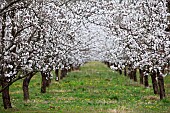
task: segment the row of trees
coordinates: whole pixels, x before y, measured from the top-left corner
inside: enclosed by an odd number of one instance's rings
[[[165,31],[168,23],[167,18],[167,9],[165,0],[138,0],[137,2],[133,3],[124,2],[116,3],[112,1],[95,1],[91,0],[83,1],[59,0],[24,0],[26,1],[18,0],[1,0],[0,3],[0,77],[2,97],[5,109],[11,108],[11,105],[9,91],[9,86],[16,81],[23,78],[23,83],[24,99],[27,100],[29,96],[28,89],[29,82],[36,72],[41,72],[42,78],[42,86],[41,91],[42,93],[46,91],[45,89],[49,84],[51,76],[50,71],[55,70],[57,77],[56,79],[61,78],[66,75],[67,71],[82,64],[87,61],[94,60],[105,61],[115,65],[129,73],[138,68],[147,77],[148,73],[156,73],[158,78],[163,86],[163,75],[167,73],[166,69],[169,69],[170,52],[170,39],[168,36],[168,32]],[[61,70],[61,76],[58,77],[59,70]],[[157,80],[155,76],[152,76],[153,80]],[[135,75],[131,74],[132,78]],[[129,72],[126,69],[128,68]]]
[[[135,2],[133,1],[128,2],[126,1],[121,1],[120,0],[121,4],[116,4],[112,2],[105,2],[107,1],[98,2],[94,1],[86,2],[87,7],[83,5],[84,3],[79,4],[83,7],[79,7],[79,12],[74,11],[78,15],[84,17],[87,22],[100,27],[105,33],[104,43],[100,44],[96,51],[100,54],[100,60],[107,62],[119,68],[120,74],[122,69],[126,70],[125,71],[125,75],[129,75],[131,79],[137,80],[136,75],[136,70],[139,69],[140,71],[140,83],[142,84],[145,78],[145,86],[148,87],[148,75],[151,75],[154,92],[156,94],[160,93],[160,99],[166,98],[165,97],[164,80],[163,80],[166,75],[169,74],[170,68],[170,45],[169,28],[168,23],[169,25],[168,17],[169,13],[169,1],[163,0],[139,0]],[[158,85],[160,90],[158,92]]]
[[[61,77],[57,77],[56,79],[61,78],[66,75],[66,71],[71,68],[76,67],[85,62],[88,57],[84,55],[89,48],[91,38],[87,36],[86,41],[80,40],[82,39],[79,29],[82,25],[80,21],[76,18],[72,12],[67,9],[66,4],[72,1],[66,1],[36,0],[28,0],[24,1],[20,0],[11,0],[13,1],[2,0],[0,4],[1,5],[0,14],[0,70],[0,82],[2,86],[1,93],[2,91],[2,97],[5,109],[13,107],[11,105],[9,91],[9,86],[14,82],[20,79],[24,78],[23,82],[24,100],[27,100],[29,97],[28,86],[31,79],[36,72],[41,72],[42,78],[42,83],[41,92],[44,93],[46,92],[46,86],[48,86],[51,77],[50,72],[54,69],[57,75],[60,68],[61,72]]]
[[[170,71],[170,42],[169,31],[167,26],[169,23],[167,20],[168,16],[167,15],[167,11],[169,12],[168,6],[169,8],[169,1],[159,0],[161,1],[155,1],[149,0],[151,1],[137,0],[139,1],[133,4],[120,5],[119,12],[118,18],[119,22],[116,21],[118,24],[111,23],[113,20],[108,21],[113,25],[112,29],[114,29],[114,32],[117,36],[116,45],[111,49],[116,51],[112,52],[112,50],[109,55],[114,57],[112,58],[108,56],[109,60],[106,62],[114,63],[113,68],[116,66],[121,70],[124,69],[124,74],[128,76],[135,81],[137,81],[136,70],[139,69],[140,75],[140,83],[146,85],[144,86],[149,87],[148,80],[149,75],[151,76],[154,94],[160,94],[160,99],[165,98],[164,78]]]

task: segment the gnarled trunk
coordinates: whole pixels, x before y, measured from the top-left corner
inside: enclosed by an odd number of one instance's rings
[[[24,101],[30,100],[29,99],[29,84],[31,79],[34,75],[35,74],[31,73],[23,80],[23,87]]]
[[[154,94],[158,94],[159,93],[158,90],[158,84],[156,79],[156,75],[157,75],[156,71],[153,69],[151,74],[152,84],[154,92]]]
[[[2,91],[2,96],[4,108],[5,109],[13,108],[12,107],[10,99],[9,91],[9,87],[8,87]],[[2,89],[8,85],[8,82],[6,78],[4,77],[1,83],[2,87]]]

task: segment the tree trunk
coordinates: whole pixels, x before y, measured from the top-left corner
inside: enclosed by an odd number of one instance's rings
[[[153,69],[151,74],[152,84],[154,92],[154,94],[158,94],[159,93],[158,90],[158,84],[156,79],[156,75],[157,75],[155,70]]]
[[[55,70],[56,78],[56,79],[54,80],[59,81],[59,69],[57,69]]]
[[[120,75],[122,75],[122,70],[120,69],[118,70]]]
[[[144,78],[144,85],[146,88],[149,87],[148,79],[148,75],[145,75]]]
[[[139,69],[140,77],[140,84],[143,84],[144,82],[144,73],[142,69]]]
[[[131,79],[135,78],[133,76],[133,72],[131,68],[129,75],[130,79]]]
[[[41,71],[42,78],[41,89],[41,93],[46,93],[47,81],[46,76],[47,78],[46,73],[42,72]]]
[[[51,83],[51,79],[48,77],[47,83],[46,87],[49,87]]]
[[[137,70],[136,67],[133,71],[133,78],[136,83],[137,81],[137,75],[136,74]]]
[[[80,66],[75,66],[74,69],[75,70],[77,71],[80,70]],[[109,66],[109,68],[110,68],[110,67]]]
[[[65,68],[64,67],[61,71],[60,79],[63,79],[67,74],[67,69]]]
[[[4,109],[7,109],[12,108],[12,107],[10,99],[9,91],[9,87],[8,87],[2,91],[2,97],[3,101]],[[2,88],[3,88],[8,85],[7,79],[4,77],[2,83],[1,81]]]
[[[108,67],[110,68],[109,64],[110,63],[106,61],[104,62],[107,66]]]
[[[161,100],[165,98],[165,94],[164,81],[163,77],[160,73],[159,70],[157,74],[158,76],[158,81],[160,94],[160,98]]]
[[[72,64],[69,64],[70,69],[69,67],[68,72],[71,72],[72,70]]]
[[[28,101],[29,99],[29,84],[31,79],[34,75],[35,74],[31,73],[23,80],[23,91],[24,97],[24,101]]]
[[[127,72],[126,67],[125,65],[124,72],[124,76],[127,76]]]
[[[130,79],[131,76],[131,72],[128,68],[128,73],[127,74]]]
[[[71,70],[74,71],[74,66],[73,67],[72,65]]]
[[[0,44],[1,42],[0,47],[0,52],[3,53],[5,49],[4,50],[5,46],[5,40],[4,36],[5,38],[5,34],[6,28],[5,30],[6,26],[6,20],[7,16],[5,12],[3,13],[5,14],[3,14],[1,22],[2,22],[1,25],[1,29],[0,27],[1,31],[1,35]],[[8,87],[2,91],[2,97],[4,109],[7,109],[12,108],[11,102],[10,99],[9,91],[9,87]],[[4,72],[3,66],[4,62],[5,61],[1,60],[2,61],[1,63],[3,64],[0,64],[0,73],[1,85],[2,89],[6,87],[8,85],[8,81],[4,74],[5,70]],[[4,56],[2,55],[1,59],[4,59]]]
[[[47,72],[46,75],[47,82],[46,87],[49,87],[51,82],[51,78],[50,80],[51,75],[50,72]]]

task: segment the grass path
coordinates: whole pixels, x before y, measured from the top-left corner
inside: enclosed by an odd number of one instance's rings
[[[66,78],[65,78],[59,82],[53,80],[52,83],[48,89],[46,94],[40,94],[40,88],[41,80],[39,74],[35,75],[31,81],[30,86],[30,101],[26,103],[23,100],[22,85],[22,81],[17,82],[10,87],[11,100],[13,105],[13,109],[9,110],[3,110],[2,99],[0,101],[0,113],[6,112],[29,113],[45,113],[49,112],[54,113],[168,113],[170,110],[170,79],[169,75],[165,80],[166,84],[166,90],[168,97],[160,102],[158,95],[154,95],[152,88],[145,88],[139,84],[129,80],[125,77],[114,72],[103,64],[99,62],[90,62],[81,67],[81,70],[69,73]]]

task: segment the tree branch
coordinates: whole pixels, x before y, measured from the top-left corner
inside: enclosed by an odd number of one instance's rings
[[[14,79],[10,82],[7,84],[9,85],[7,85],[1,89],[0,88],[0,93],[3,93],[1,92],[10,86],[15,82],[28,76],[29,76],[30,73],[33,73],[31,72],[29,72],[29,73],[21,77],[21,76],[18,77]]]
[[[10,3],[6,6],[0,10],[0,14],[4,12],[2,11],[4,11],[10,7],[18,2],[23,1],[21,0],[16,0]]]

